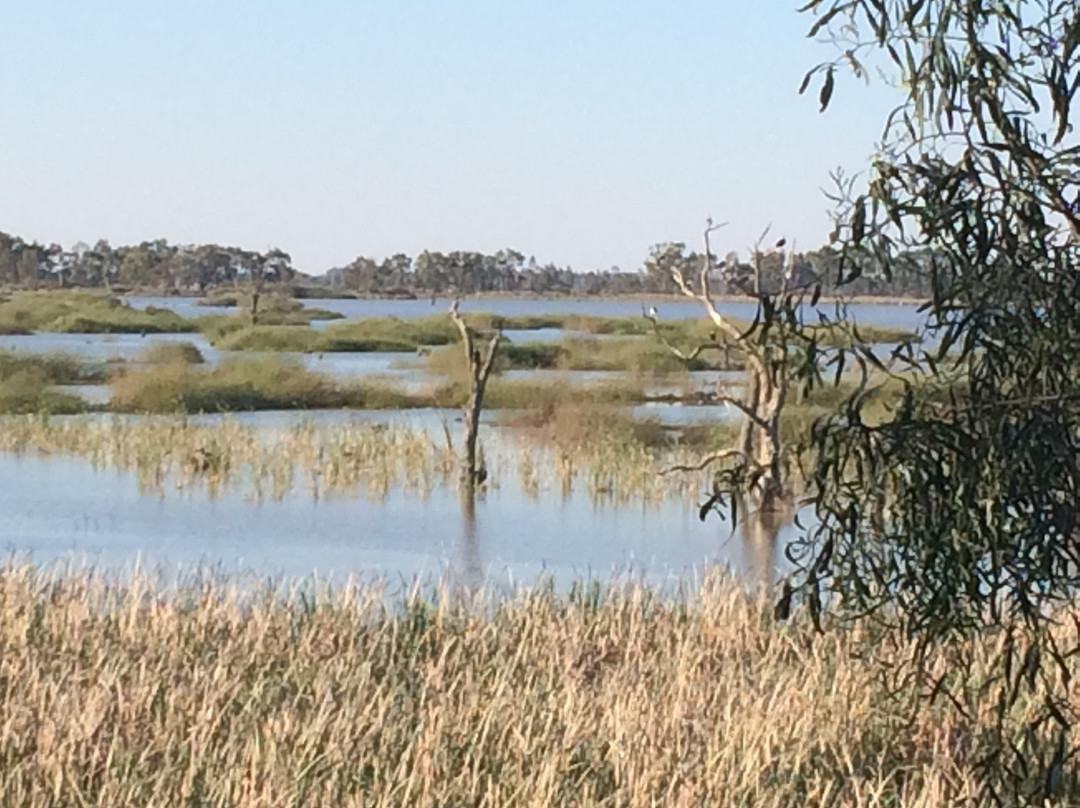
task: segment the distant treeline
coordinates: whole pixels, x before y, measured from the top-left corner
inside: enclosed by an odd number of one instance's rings
[[[505,249],[492,254],[470,251],[439,252],[425,251],[414,258],[400,253],[379,261],[362,255],[343,268],[334,269],[319,277],[297,272],[288,253],[278,249],[260,252],[216,245],[173,245],[163,239],[114,248],[104,239],[91,246],[81,243],[67,250],[55,244],[46,246],[0,232],[0,285],[20,288],[91,287],[149,290],[165,293],[200,294],[218,287],[273,283],[369,296],[419,296],[481,293],[527,293],[549,295],[610,295],[676,293],[670,269],[682,267],[690,277],[700,265],[701,257],[678,242],[655,245],[639,271],[604,270],[578,271],[548,263],[543,265],[515,250]],[[799,255],[794,280],[799,285],[821,284],[822,294],[928,297],[929,289],[925,256],[913,255],[893,268],[890,279],[868,266],[858,278],[839,284],[839,253],[828,247]],[[753,267],[732,252],[725,259],[726,270],[715,273],[711,283],[715,294],[744,294],[751,290]],[[779,252],[769,250],[760,256],[763,289],[774,289],[780,284],[781,260]]]

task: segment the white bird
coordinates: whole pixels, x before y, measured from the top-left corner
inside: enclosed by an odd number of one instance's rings
[[[656,306],[651,306],[648,313],[649,317],[654,319],[658,318],[658,312]]]

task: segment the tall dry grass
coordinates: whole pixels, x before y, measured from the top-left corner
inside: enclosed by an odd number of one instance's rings
[[[904,684],[891,696],[881,685],[876,668],[852,654],[870,638],[832,632],[819,637],[802,621],[775,625],[767,607],[736,585],[714,576],[683,599],[631,585],[604,595],[586,584],[565,597],[540,590],[477,606],[444,594],[395,604],[375,588],[348,586],[333,592],[303,587],[249,590],[212,582],[169,591],[138,577],[116,583],[91,573],[48,574],[14,563],[0,571],[0,806],[628,806],[931,806],[984,804],[977,764],[986,744],[987,714],[979,709],[964,715],[944,699],[916,711],[916,685]],[[977,676],[996,650],[992,637],[978,644],[971,673]],[[1075,774],[1068,773],[1051,805],[1080,798]],[[1034,711],[1036,695],[1017,704],[1018,719]]]

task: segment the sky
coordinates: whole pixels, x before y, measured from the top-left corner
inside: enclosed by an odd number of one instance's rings
[[[304,0],[35,0],[0,4],[5,43],[0,83],[0,230],[64,246],[106,238],[115,246],[163,237],[174,243],[207,243],[289,251],[297,268],[316,275],[361,255],[510,248],[576,270],[640,267],[652,244],[678,240],[697,247],[705,217],[730,223],[713,243],[721,251],[746,249],[767,225],[807,250],[823,244],[830,228],[830,170],[864,171],[888,112],[902,100],[895,89],[844,76],[826,113],[819,113],[816,89],[797,95],[804,72],[836,51],[804,36],[812,21],[789,2],[601,0]]]

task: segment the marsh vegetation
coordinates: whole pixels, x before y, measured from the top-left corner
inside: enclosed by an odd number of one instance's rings
[[[775,623],[770,605],[714,574],[695,587],[665,595],[633,584],[581,586],[564,595],[537,589],[497,599],[388,591],[358,584],[330,590],[308,582],[239,585],[210,578],[170,586],[141,577],[111,579],[95,572],[45,572],[15,563],[0,568],[0,641],[4,646],[0,700],[0,800],[4,805],[91,804],[369,805],[468,804],[515,805],[938,805],[979,801],[981,757],[998,741],[994,719],[985,706],[969,711],[945,698],[927,706],[915,681],[887,685],[876,662],[900,659],[912,649],[910,639],[881,631],[818,634],[809,618]],[[966,673],[976,680],[991,676],[1001,643],[988,637],[965,643]],[[1007,740],[1024,745],[1023,724],[1039,712],[1039,687],[1016,700]],[[930,661],[946,688],[961,678],[954,656],[941,650]],[[1061,642],[1073,641],[1075,614],[1060,614]],[[1059,786],[1065,800],[1080,796],[1073,774]]]

